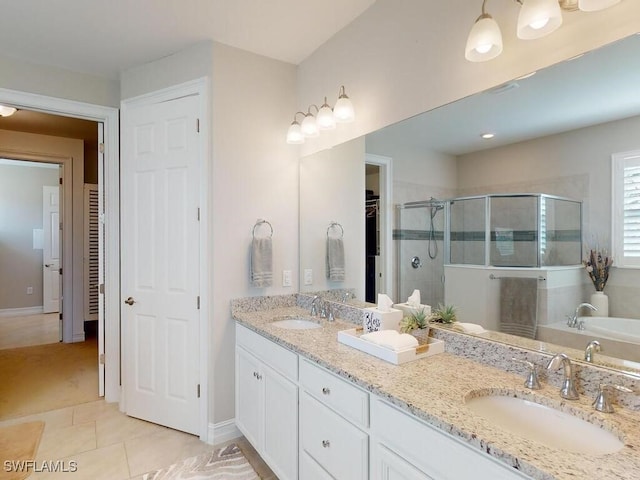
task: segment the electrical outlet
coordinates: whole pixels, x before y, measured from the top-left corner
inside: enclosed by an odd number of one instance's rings
[[[312,285],[313,283],[313,274],[312,269],[308,268],[310,269],[304,269],[304,285]]]
[[[33,287],[29,286],[28,288],[27,286],[27,291],[25,292],[29,295],[33,294]]]
[[[285,287],[291,287],[292,285],[292,274],[291,270],[283,270],[282,275],[282,286]]]

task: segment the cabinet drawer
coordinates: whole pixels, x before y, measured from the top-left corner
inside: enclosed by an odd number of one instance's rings
[[[303,480],[333,480],[333,478],[310,456],[305,452],[303,450],[300,455],[299,469],[299,478]]]
[[[371,404],[371,433],[375,443],[381,442],[430,477],[445,480],[454,480],[470,478],[501,480],[529,479],[530,477],[467,445],[444,432],[438,430],[376,398]]]
[[[369,421],[369,394],[350,384],[307,360],[301,359],[300,364],[300,385],[309,393],[321,402],[335,410],[349,420],[364,428],[368,427]]]
[[[236,344],[244,348],[255,356],[261,361],[291,380],[297,383],[298,375],[298,355],[278,345],[262,336],[239,324],[236,324]]]
[[[301,398],[300,411],[301,433],[301,449],[309,455],[333,477],[337,480],[355,480],[368,478],[368,435],[354,426],[306,393],[302,393]]]

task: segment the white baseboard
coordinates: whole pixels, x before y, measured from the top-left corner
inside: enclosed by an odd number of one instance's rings
[[[26,316],[31,315],[37,315],[43,313],[43,306],[37,306],[33,307],[14,308],[6,309],[0,309],[0,317]]]
[[[232,419],[214,424],[209,423],[207,443],[212,444],[218,444],[241,437],[242,434],[235,424],[235,419]]]

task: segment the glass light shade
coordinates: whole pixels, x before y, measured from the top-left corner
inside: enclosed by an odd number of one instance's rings
[[[475,62],[487,61],[496,57],[502,52],[503,48],[502,35],[498,24],[490,15],[484,14],[476,21],[469,34],[466,45],[465,52],[465,58],[470,61]]]
[[[296,120],[290,126],[287,133],[287,144],[300,144],[304,143],[305,139],[304,134],[302,133],[300,124]]]
[[[578,4],[578,8],[583,11],[596,11],[605,9],[618,4],[621,0],[579,0]]]
[[[352,103],[346,94],[342,94],[338,99],[334,107],[334,115],[337,122],[342,123],[346,123],[354,121],[355,116],[354,109]]]
[[[18,110],[15,108],[2,105],[0,105],[0,116],[5,117],[7,117],[12,115]]]
[[[325,104],[321,106],[317,114],[316,122],[320,130],[328,130],[336,128],[336,120],[334,116],[334,113],[330,106],[326,102],[325,98]]]
[[[301,131],[305,137],[315,137],[319,136],[319,129],[315,118],[312,113],[308,113],[302,122],[301,127]]]
[[[517,36],[521,39],[536,39],[550,34],[562,25],[562,14],[561,9],[557,0],[524,0],[518,17],[517,30]]]

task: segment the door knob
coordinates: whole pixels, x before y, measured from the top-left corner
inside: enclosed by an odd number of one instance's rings
[[[47,268],[51,267],[53,265],[51,264],[45,264],[44,266]]]
[[[135,302],[135,301],[131,296],[124,300],[124,304],[125,303],[129,305],[133,305]]]

